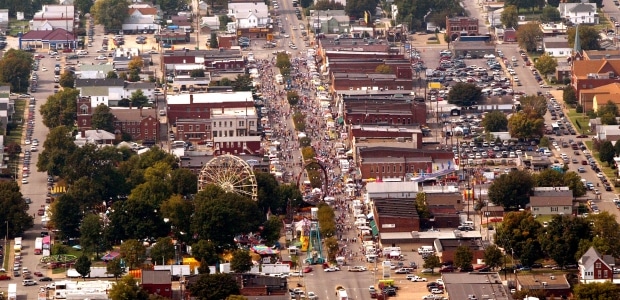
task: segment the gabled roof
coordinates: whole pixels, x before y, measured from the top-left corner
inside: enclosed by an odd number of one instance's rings
[[[583,12],[592,12],[596,11],[596,7],[594,3],[580,3],[575,6],[569,9],[569,11],[574,13]]]
[[[66,30],[62,28],[58,28],[51,30],[33,30],[26,33],[22,36],[22,41],[64,41],[68,40],[70,41],[74,41],[73,33]]]
[[[143,270],[142,275],[142,284],[171,284],[171,276],[170,271],[166,270]]]
[[[149,7],[147,8],[129,8],[129,15],[131,15],[135,12],[137,11],[140,12],[141,15],[157,15],[158,11],[156,8]]]
[[[608,266],[606,267],[612,268],[609,266],[614,264],[614,258],[610,255],[601,255],[594,247],[590,247],[582,256],[579,261],[579,264],[587,268],[589,267],[598,260],[600,260]]]
[[[620,83],[612,83],[610,84],[604,85],[596,88],[588,89],[584,89],[580,91],[580,93],[585,94],[596,94],[597,96],[603,94],[620,94]]]
[[[586,77],[590,74],[594,74],[605,73],[611,71],[617,74],[620,74],[620,60],[575,60],[573,63],[573,74],[578,77]]]
[[[120,122],[140,122],[146,118],[153,117],[157,118],[157,113],[155,109],[141,108],[143,109],[135,108],[118,108],[116,107],[111,109],[111,113],[115,116],[116,120]]]

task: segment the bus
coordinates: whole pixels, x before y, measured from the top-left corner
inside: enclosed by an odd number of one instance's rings
[[[41,237],[37,237],[35,240],[35,247],[34,254],[37,255],[41,255],[43,250],[43,238]]]

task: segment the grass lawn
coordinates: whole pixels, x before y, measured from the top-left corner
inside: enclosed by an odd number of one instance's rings
[[[607,165],[607,163],[603,163],[599,160],[598,151],[593,150],[593,142],[591,141],[586,141],[585,143],[588,148],[592,153],[592,155],[597,162],[601,167],[601,171],[605,174],[610,181],[611,181],[616,178],[616,174],[614,170]],[[612,183],[612,192],[616,193],[616,188]]]
[[[589,120],[590,120],[588,116],[581,113],[577,113],[575,109],[569,109],[568,116],[572,123],[575,129],[579,132],[583,134],[591,134],[590,131]]]
[[[9,29],[8,34],[12,36],[14,36],[21,32],[25,33],[29,31],[29,24],[28,20],[22,20],[20,21],[16,19],[10,19],[9,24]]]
[[[10,133],[8,137],[9,143],[12,142],[19,144],[21,144],[22,134],[24,126],[24,113],[26,106],[26,100],[22,99],[17,99],[15,102],[15,120],[19,121],[14,129],[10,131]]]
[[[550,222],[553,217],[553,215],[538,215],[535,220],[542,224],[544,222]]]

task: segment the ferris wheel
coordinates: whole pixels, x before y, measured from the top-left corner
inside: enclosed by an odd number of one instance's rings
[[[242,159],[233,155],[227,154],[215,157],[203,166],[198,177],[198,187],[199,191],[209,184],[215,184],[227,192],[231,192],[246,196],[255,201],[257,200],[257,185],[255,176],[250,165]]]

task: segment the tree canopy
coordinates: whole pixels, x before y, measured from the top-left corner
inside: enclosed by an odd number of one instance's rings
[[[508,120],[506,116],[503,112],[499,111],[493,111],[484,115],[484,117],[482,121],[482,125],[485,129],[485,131],[490,132],[503,132],[507,131],[508,127]]]
[[[33,217],[28,212],[28,206],[25,202],[21,193],[20,188],[15,181],[0,181],[0,224],[5,225],[0,227],[0,236],[6,236],[8,231],[8,238],[20,236],[27,230],[33,227]]]
[[[520,170],[516,170],[507,174],[503,174],[496,178],[490,186],[488,192],[489,200],[494,204],[503,206],[506,210],[516,210],[520,208],[524,208],[529,201],[530,192],[534,185],[533,179],[529,172]]]
[[[543,35],[538,23],[534,22],[529,22],[529,23],[519,26],[517,33],[517,41],[520,47],[525,50],[529,52],[534,52],[537,48],[537,44],[539,39],[541,39]]]
[[[30,74],[32,69],[33,61],[33,56],[28,52],[11,48],[6,51],[0,61],[0,82],[11,84],[11,92],[24,92],[28,91]]]
[[[478,102],[482,97],[482,92],[481,88],[471,83],[463,83],[459,82],[453,86],[448,95],[448,103],[463,106],[467,106],[472,105]]]
[[[192,295],[202,300],[218,300],[225,299],[231,295],[236,295],[240,294],[240,288],[237,282],[233,276],[228,274],[218,273],[220,274],[201,274],[196,282],[187,287],[191,291]]]
[[[542,137],[544,130],[544,120],[534,115],[525,113],[524,111],[519,111],[511,116],[511,117],[508,121],[508,126],[511,136],[518,138],[524,139],[528,139],[534,137]]]
[[[95,2],[91,9],[91,13],[94,17],[96,23],[104,26],[106,30],[111,31],[118,31],[122,29],[122,25],[124,21],[128,16],[128,10],[129,3],[125,0],[100,0]]]
[[[110,300],[126,300],[130,299],[137,300],[147,300],[149,296],[147,292],[141,288],[136,279],[131,275],[126,275],[119,281],[114,284],[109,292]]]
[[[600,49],[599,39],[600,37],[599,32],[595,26],[585,25],[579,25],[579,34],[580,40],[581,46],[580,44],[582,50],[596,50]],[[576,27],[568,27],[567,31],[569,46],[574,49],[575,34],[576,32]]]
[[[550,74],[554,73],[557,67],[557,60],[549,54],[545,53],[536,60],[535,65],[536,69],[543,75]]]
[[[504,7],[504,9],[501,14],[500,19],[505,28],[515,28],[515,30],[518,26],[518,11],[516,6],[514,5],[509,5]]]
[[[77,119],[77,98],[80,92],[77,89],[65,88],[57,93],[48,96],[47,100],[40,108],[40,112],[43,118],[43,124],[51,129],[58,126],[74,126],[74,124]]]
[[[114,123],[115,118],[111,111],[109,107],[104,104],[99,104],[95,109],[92,115],[91,121],[91,125],[93,129],[99,129],[104,130],[113,134],[115,130]]]

